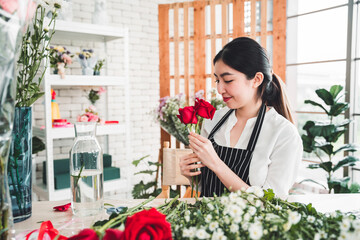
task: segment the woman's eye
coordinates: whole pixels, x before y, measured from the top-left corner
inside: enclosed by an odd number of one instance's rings
[[[216,78],[215,83],[219,83],[219,80],[217,79]]]
[[[234,80],[227,80],[229,81],[224,81],[225,83],[229,83],[233,81]]]

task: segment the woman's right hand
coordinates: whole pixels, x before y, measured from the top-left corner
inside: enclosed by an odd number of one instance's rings
[[[180,165],[180,170],[182,175],[188,178],[201,174],[201,171],[194,171],[194,169],[203,167],[206,165],[201,164],[201,162],[200,160],[195,153],[191,153],[180,158],[179,167]]]

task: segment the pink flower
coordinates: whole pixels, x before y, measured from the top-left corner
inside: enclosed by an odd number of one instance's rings
[[[105,125],[105,120],[104,119],[100,119],[100,123],[101,125]]]
[[[89,120],[89,119],[86,115],[82,115],[80,118],[80,122],[88,122]]]
[[[65,64],[72,64],[72,59],[69,55],[65,54],[64,53],[61,57]]]
[[[95,112],[96,111],[96,107],[94,105],[90,105],[88,108],[91,112]]]
[[[18,8],[19,7],[18,2],[18,0],[0,0],[0,5],[3,10],[11,14],[15,12]]]
[[[99,119],[98,115],[93,114],[91,113],[88,114],[89,118],[88,121],[91,122],[97,122]]]
[[[107,90],[102,87],[100,87],[99,91],[98,89],[98,94],[101,94],[107,92],[105,91]]]

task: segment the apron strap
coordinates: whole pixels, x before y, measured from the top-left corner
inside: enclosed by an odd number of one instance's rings
[[[257,119],[253,130],[248,144],[247,149],[248,150],[252,152],[254,149],[257,142],[258,136],[259,138],[260,131],[262,127],[266,111],[266,107],[265,103],[263,103],[259,111]]]
[[[211,139],[214,135],[220,128],[222,125],[228,118],[235,109],[230,109],[220,120],[215,126],[210,133],[208,137],[208,139]]]

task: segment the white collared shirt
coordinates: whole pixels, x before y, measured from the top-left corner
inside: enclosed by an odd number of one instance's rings
[[[249,170],[249,180],[251,186],[258,186],[265,189],[272,188],[277,196],[283,196],[288,195],[289,190],[295,181],[298,169],[301,161],[303,150],[302,141],[297,129],[292,123],[279,114],[272,107],[266,113],[258,140],[255,147]],[[235,111],[232,112],[228,119],[214,135],[215,142],[219,145],[230,147],[230,132],[238,120],[235,115]],[[201,132],[201,135],[207,138],[213,128],[230,109],[226,107],[215,112],[213,119],[205,119]],[[256,121],[256,117],[248,119],[248,120],[238,141],[234,147],[242,149],[246,149],[248,143]]]

